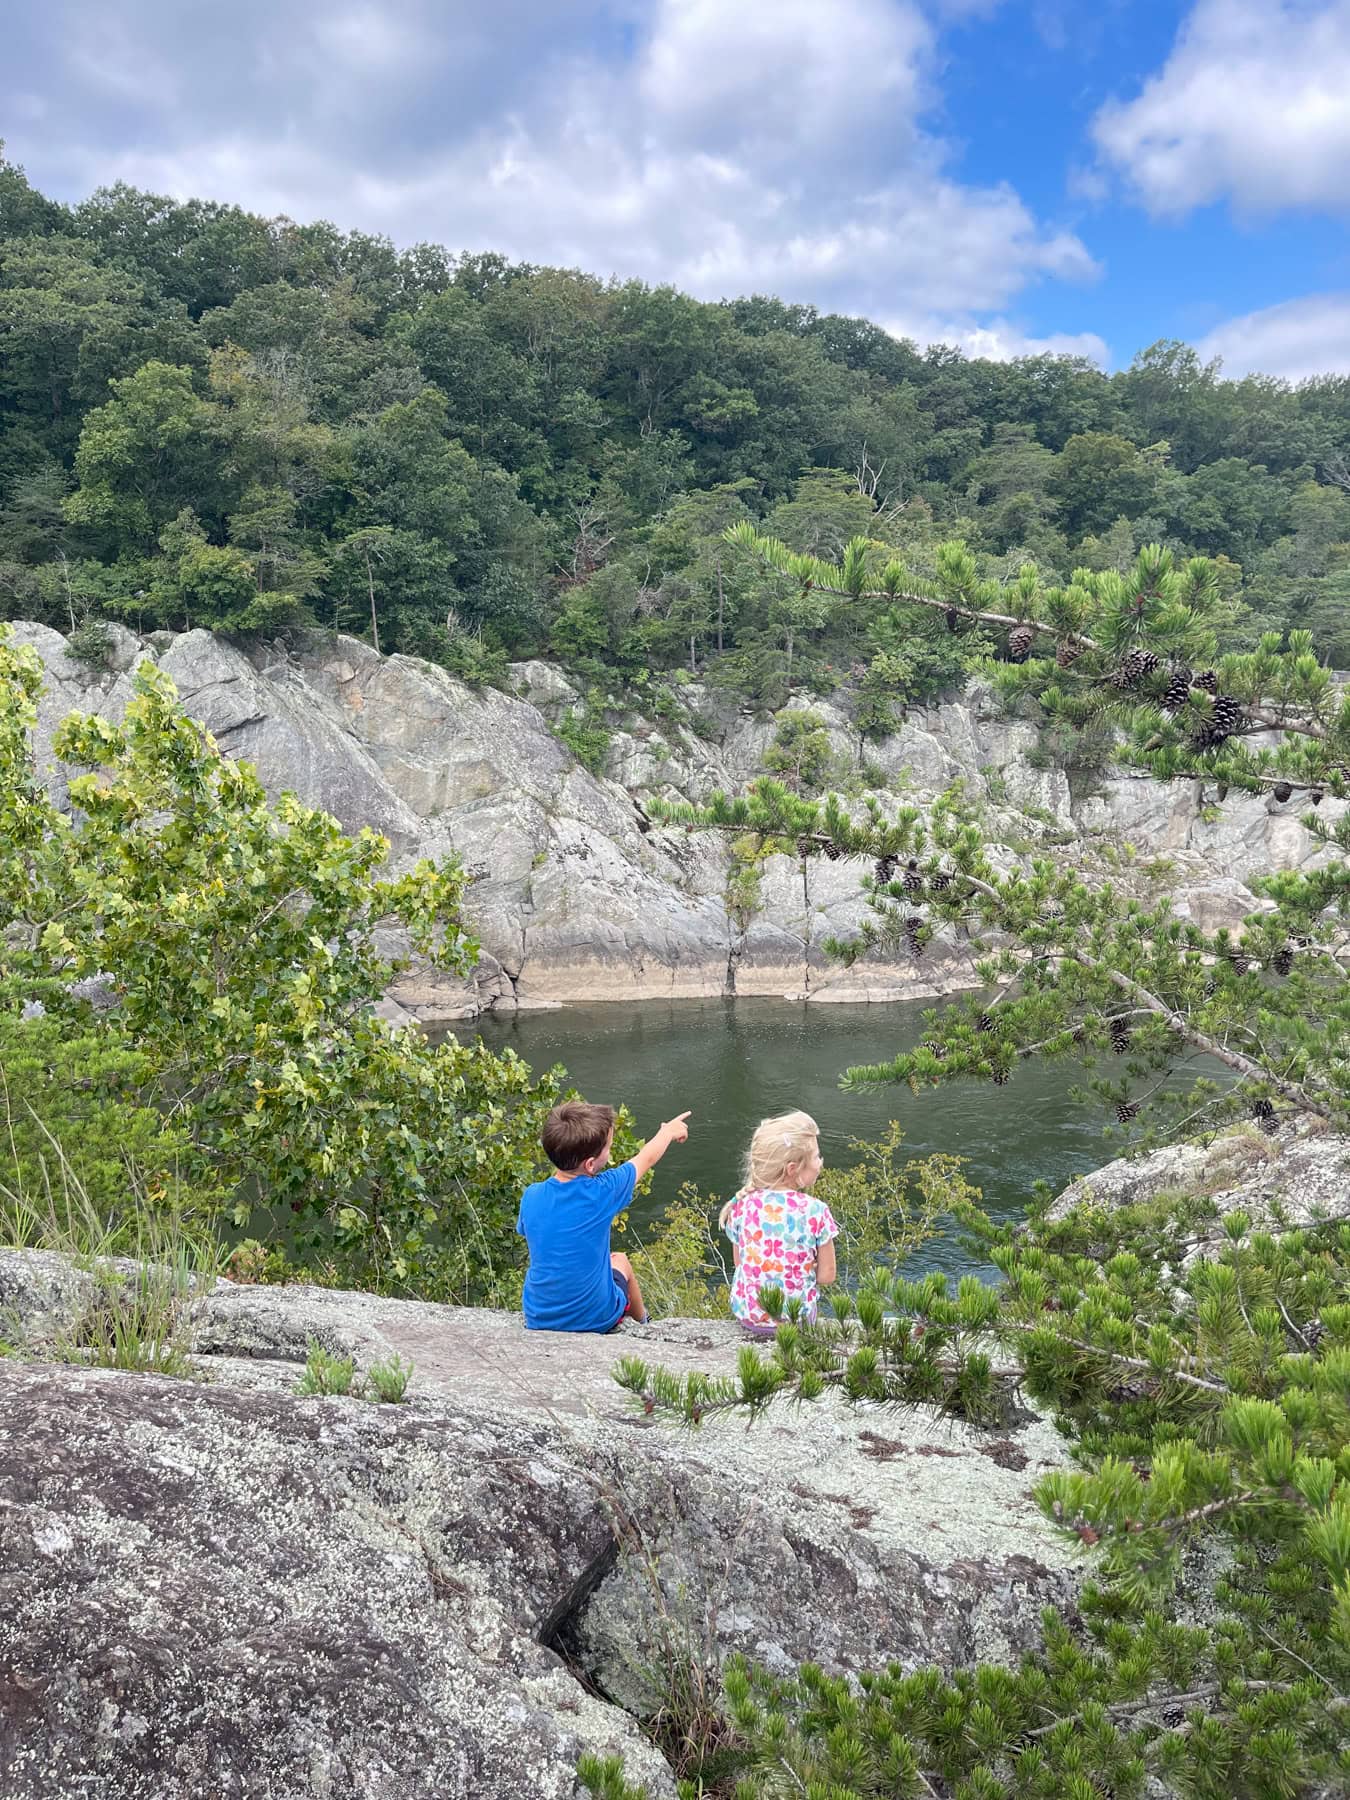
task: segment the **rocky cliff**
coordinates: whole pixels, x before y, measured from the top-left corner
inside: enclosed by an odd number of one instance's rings
[[[88,1792],[112,1800],[320,1797],[324,1800],[571,1800],[581,1752],[621,1753],[652,1800],[674,1800],[672,1771],[637,1726],[693,1679],[716,1695],[718,1664],[735,1649],[784,1672],[806,1657],[854,1670],[888,1660],[953,1668],[1030,1646],[1044,1605],[1072,1611],[1079,1575],[1029,1497],[1032,1481],[1065,1454],[1053,1430],[1028,1416],[1008,1431],[977,1433],[929,1415],[821,1406],[684,1434],[640,1415],[609,1375],[620,1353],[637,1353],[677,1369],[733,1370],[738,1346],[730,1326],[674,1322],[606,1339],[525,1333],[519,1317],[317,1290],[218,1286],[195,1304],[189,1328],[198,1380],[174,1380],[40,1360],[43,1348],[77,1336],[82,1311],[99,1300],[92,1277],[55,1256],[0,1251],[0,1313],[16,1353],[0,1360],[0,1783],[6,1800]],[[417,1364],[407,1404],[295,1395],[309,1340],[368,1365],[397,1351]]]
[[[225,752],[254,762],[271,792],[290,789],[353,829],[368,824],[388,836],[397,861],[456,852],[476,873],[467,915],[484,948],[476,978],[467,985],[413,971],[394,994],[426,1019],[565,1001],[734,994],[803,995],[815,1000],[925,998],[974,983],[969,957],[953,935],[938,938],[919,962],[863,962],[848,972],[828,964],[821,944],[861,917],[857,864],[766,859],[752,917],[727,908],[728,850],[717,837],[652,827],[642,804],[647,796],[701,800],[717,788],[735,792],[760,773],[776,725],[692,684],[682,691],[676,717],[614,732],[601,776],[584,769],[552,729],[581,698],[558,669],[535,661],[512,667],[513,692],[472,691],[435,666],[407,657],[382,658],[356,639],[314,634],[300,644],[239,649],[202,630],[140,639],[116,627],[108,667],[94,671],[69,659],[61,635],[43,626],[17,625],[14,634],[41,654],[49,676],[38,733],[38,756],[49,765],[55,723],[77,707],[117,719],[129,698],[131,670],[148,656],[173,677],[188,712],[210,729]],[[1037,844],[1076,857],[1133,850],[1170,859],[1169,882],[1179,906],[1207,927],[1236,922],[1256,905],[1242,878],[1263,868],[1304,864],[1318,851],[1291,809],[1268,799],[1230,799],[1218,815],[1204,813],[1192,784],[1164,785],[1119,772],[1079,798],[1061,770],[1033,767],[1034,728],[999,718],[977,685],[956,702],[914,715],[893,737],[866,746],[866,770],[846,709],[828,702],[794,701],[822,714],[838,757],[880,788],[883,805],[934,795],[958,778],[987,809],[991,833],[1018,852]]]

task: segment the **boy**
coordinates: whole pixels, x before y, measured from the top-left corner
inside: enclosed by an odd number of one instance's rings
[[[544,1124],[542,1146],[558,1172],[524,1190],[516,1229],[527,1241],[530,1259],[522,1296],[525,1326],[534,1330],[610,1332],[629,1314],[644,1324],[648,1315],[628,1257],[609,1251],[611,1222],[630,1204],[637,1183],[661,1158],[670,1144],[687,1140],[687,1111],[663,1125],[629,1162],[608,1170],[616,1115],[613,1107],[573,1101],[555,1107]]]

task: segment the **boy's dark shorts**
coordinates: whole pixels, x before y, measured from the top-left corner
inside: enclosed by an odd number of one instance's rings
[[[629,1284],[627,1276],[615,1269],[611,1269],[611,1274],[615,1285],[624,1299],[624,1307],[623,1311],[613,1325],[606,1330],[606,1334],[617,1330],[631,1310],[631,1304],[629,1300]]]

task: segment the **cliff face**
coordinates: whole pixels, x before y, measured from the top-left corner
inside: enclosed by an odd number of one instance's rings
[[[760,772],[776,726],[694,687],[685,690],[682,718],[613,735],[602,776],[589,774],[551,730],[580,698],[557,669],[537,661],[513,666],[514,694],[472,691],[437,667],[407,657],[381,657],[355,638],[313,636],[302,648],[258,647],[247,653],[202,631],[140,639],[117,628],[110,669],[94,672],[70,661],[61,635],[43,626],[16,625],[15,637],[40,652],[49,674],[36,747],[48,766],[55,724],[75,708],[120,717],[136,662],[150,656],[172,677],[189,713],[212,731],[224,752],[253,762],[272,794],[287,789],[333,813],[349,830],[368,824],[388,836],[396,863],[454,852],[477,874],[466,912],[484,952],[471,984],[411,971],[394,996],[421,1017],[458,1017],[489,1008],[594,1000],[734,994],[805,995],[815,1000],[928,998],[975,982],[961,943],[940,937],[917,963],[865,961],[849,972],[829,965],[820,945],[861,918],[857,864],[766,859],[755,916],[743,924],[726,907],[728,852],[718,837],[650,826],[643,796],[702,799],[716,789],[735,792]],[[1241,881],[1249,872],[1306,862],[1318,851],[1292,811],[1265,799],[1228,801],[1215,822],[1203,818],[1193,786],[1119,775],[1076,804],[1063,772],[1032,767],[1033,728],[999,719],[976,686],[957,702],[914,715],[896,735],[866,747],[867,764],[886,773],[885,805],[934,795],[958,777],[987,802],[991,832],[1011,845],[1040,844],[1071,855],[1125,845],[1173,860],[1176,900],[1205,927],[1235,922],[1257,905]],[[809,703],[825,718],[835,750],[857,766],[859,743],[845,713],[828,702]]]

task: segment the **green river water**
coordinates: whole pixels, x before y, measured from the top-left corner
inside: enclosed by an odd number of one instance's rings
[[[723,1198],[737,1187],[739,1162],[752,1129],[763,1117],[801,1106],[818,1120],[826,1163],[848,1162],[849,1139],[878,1137],[892,1118],[903,1126],[907,1153],[951,1152],[960,1155],[994,1216],[1015,1218],[1024,1211],[1037,1178],[1058,1186],[1110,1160],[1115,1152],[1102,1136],[1103,1111],[1074,1105],[1066,1091],[1082,1073],[1071,1063],[1023,1065],[1006,1087],[962,1083],[913,1095],[902,1086],[849,1095],[837,1087],[843,1067],[885,1059],[923,1037],[922,1004],[821,1005],[745,998],[632,1003],[483,1018],[475,1028],[491,1048],[512,1047],[538,1071],[560,1062],[588,1100],[629,1106],[644,1137],[672,1113],[691,1108],[690,1139],[667,1152],[638,1222],[660,1214],[686,1179]],[[912,1261],[908,1273],[939,1266],[955,1276],[973,1269],[987,1278],[992,1270],[971,1260],[952,1236],[933,1242]]]

